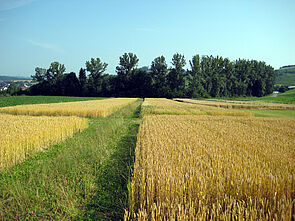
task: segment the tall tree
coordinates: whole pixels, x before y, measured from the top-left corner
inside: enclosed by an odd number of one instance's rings
[[[80,90],[80,96],[86,96],[87,94],[87,88],[86,84],[87,80],[86,71],[85,69],[81,68],[79,72],[79,76]]]
[[[178,53],[177,53],[173,55],[172,62],[173,67],[170,70],[168,76],[168,82],[171,92],[171,96],[174,97],[182,97],[184,96],[185,82],[185,70],[183,69],[186,64],[186,62],[184,56]]]
[[[151,70],[152,79],[153,91],[153,96],[158,97],[166,97],[167,95],[167,79],[168,67],[164,56],[159,56],[152,61]]]
[[[57,95],[68,96],[79,96],[80,94],[80,89],[79,91],[80,85],[79,80],[74,72],[70,72],[72,73],[64,74],[64,75],[61,81],[60,80],[59,91],[60,93]]]
[[[43,68],[37,67],[35,69],[35,75],[33,75],[31,76],[33,80],[40,82],[44,81],[46,77],[45,74],[46,76],[46,72],[47,70]]]
[[[118,96],[127,96],[130,94],[130,90],[133,88],[130,88],[130,80],[137,70],[137,65],[139,60],[135,54],[131,53],[124,53],[120,58],[119,66],[116,67],[117,75],[116,91]]]
[[[65,64],[61,64],[58,62],[52,62],[50,66],[45,75],[46,76],[46,80],[50,83],[54,84],[59,80],[60,80],[62,76],[66,69],[64,65]]]
[[[204,97],[209,97],[213,86],[212,81],[213,83],[212,79],[213,73],[214,71],[212,67],[212,61],[213,57],[211,56],[202,56],[201,63],[201,69],[202,75],[204,79],[204,83],[203,85],[205,93]]]
[[[88,82],[88,89],[91,96],[98,96],[101,94],[101,90],[102,76],[104,73],[108,65],[108,64],[101,62],[100,58],[95,58],[97,59],[91,58],[91,60],[90,61],[86,61],[86,69],[89,73],[90,71]]]
[[[151,96],[151,91],[152,81],[150,73],[144,70],[140,69],[135,71],[134,71],[130,80],[129,81],[129,91],[128,89],[129,95],[127,96],[136,97],[142,97],[142,98]]]
[[[127,77],[128,78],[132,71],[136,69],[138,64],[139,59],[138,59],[136,55],[132,53],[125,53],[118,59],[120,59],[119,66],[116,67],[117,73],[119,75],[123,75]]]
[[[106,69],[108,65],[109,64],[101,62],[100,58],[95,58],[97,59],[91,58],[91,60],[90,61],[86,61],[86,70],[91,73],[88,75],[94,79],[99,79],[106,70]]]
[[[236,80],[234,74],[234,72],[233,63],[227,58],[224,59],[223,74],[224,72],[223,76],[225,77],[225,89],[223,94],[221,95],[227,97],[232,97],[234,93],[234,85]]]
[[[202,97],[204,93],[204,89],[202,83],[203,81],[200,64],[200,57],[199,55],[195,55],[190,62],[191,70],[188,71],[189,76],[188,95],[191,97]]]

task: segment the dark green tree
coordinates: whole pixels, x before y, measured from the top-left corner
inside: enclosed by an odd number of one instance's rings
[[[188,96],[191,97],[201,97],[204,95],[203,80],[200,63],[200,56],[195,54],[190,62],[191,70],[188,71],[188,82],[189,80],[188,87]]]
[[[37,67],[35,69],[35,75],[33,75],[31,76],[34,81],[41,82],[45,80],[46,76],[46,72],[47,70],[43,68]]]
[[[186,94],[184,93],[185,87],[185,72],[184,67],[186,64],[186,62],[184,56],[178,53],[177,53],[173,55],[172,62],[173,67],[170,70],[167,77],[168,83],[170,90],[170,96],[173,97],[182,97]]]
[[[18,95],[21,91],[20,85],[19,87],[18,85],[13,83],[14,84],[10,84],[6,92],[10,95],[11,95],[15,96],[13,95]]]
[[[129,96],[132,97],[140,97],[142,98],[151,96],[152,88],[152,79],[150,73],[144,70],[140,69],[135,71],[134,71],[131,78],[129,82]]]
[[[203,86],[204,88],[205,93],[204,95],[205,97],[209,97],[210,96],[213,85],[212,83],[213,73],[214,71],[212,67],[212,61],[213,57],[211,56],[202,56],[201,65],[201,69],[204,82]]]
[[[151,65],[151,70],[152,84],[153,92],[152,96],[157,97],[166,97],[168,88],[167,81],[168,67],[164,56],[160,56],[156,58],[155,58]]]
[[[225,58],[223,62],[224,62],[223,67],[223,75],[225,78],[225,89],[222,95],[223,96],[228,97],[232,97],[234,93],[234,85],[236,80],[234,75],[234,71],[233,64],[228,58]]]
[[[135,54],[131,53],[124,53],[120,58],[119,66],[116,67],[117,76],[116,87],[116,92],[117,96],[128,96],[132,95],[130,91],[132,90],[130,83],[130,80],[137,70],[137,66],[139,60]]]
[[[86,96],[87,94],[87,84],[86,86],[87,81],[86,70],[82,68],[81,68],[79,72],[79,76],[80,90],[80,96]]]
[[[117,77],[118,76],[107,74],[106,74],[102,76],[102,92],[101,96],[106,97],[111,97],[115,96],[115,85]]]
[[[68,96],[79,96],[80,94],[80,89],[79,91],[80,85],[80,83],[75,73],[73,72],[66,74],[63,75],[61,82],[60,80],[59,89],[59,94],[57,95]]]
[[[45,76],[47,81],[50,83],[54,84],[59,80],[61,79],[66,69],[64,65],[65,64],[61,64],[58,62],[52,62],[49,68],[50,69],[47,69]]]
[[[99,96],[102,92],[101,86],[102,82],[102,76],[104,73],[108,65],[108,64],[101,62],[102,61],[98,58],[95,59],[93,58],[92,57],[90,61],[86,61],[86,69],[89,73],[90,71],[88,82],[88,87],[89,95],[92,96]]]

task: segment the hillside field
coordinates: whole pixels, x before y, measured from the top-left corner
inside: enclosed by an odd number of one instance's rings
[[[295,86],[295,66],[290,66],[288,67],[284,67],[279,69],[275,71],[277,77],[276,78],[276,84],[278,84],[290,86]]]

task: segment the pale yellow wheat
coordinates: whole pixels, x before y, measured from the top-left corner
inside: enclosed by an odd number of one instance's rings
[[[21,105],[9,107],[0,108],[0,113],[5,113],[17,115],[26,115],[43,116],[41,115],[50,116],[68,116],[91,117],[105,117],[113,113],[119,109],[123,107],[136,101],[138,98],[110,98],[112,99],[97,100],[74,102],[57,103],[45,104]]]
[[[295,110],[295,105],[289,104],[279,104],[263,102],[253,101],[237,101],[217,100],[203,100],[183,99],[177,99],[178,101],[182,101],[186,103],[196,104],[201,105],[213,107],[218,107],[230,109],[258,109],[277,110]]]
[[[253,116],[255,115],[251,112],[233,110],[229,110],[224,108],[216,107],[212,106],[198,105],[192,103],[184,102],[180,102],[163,98],[146,98],[145,101],[142,106],[142,113],[141,111],[142,116],[147,115],[159,114],[180,115],[216,115],[239,116]]]
[[[0,114],[0,171],[15,165],[39,151],[43,151],[48,145],[59,143],[69,137],[73,136],[74,133],[81,131],[87,127],[88,127],[88,120],[84,118],[72,117],[50,117],[44,116],[40,117],[30,116],[17,116],[4,114]]]

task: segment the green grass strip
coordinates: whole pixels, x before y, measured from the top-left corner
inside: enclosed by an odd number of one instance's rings
[[[251,109],[249,110],[245,110],[252,112],[257,117],[270,117],[287,118],[295,118],[295,110],[263,110]]]

